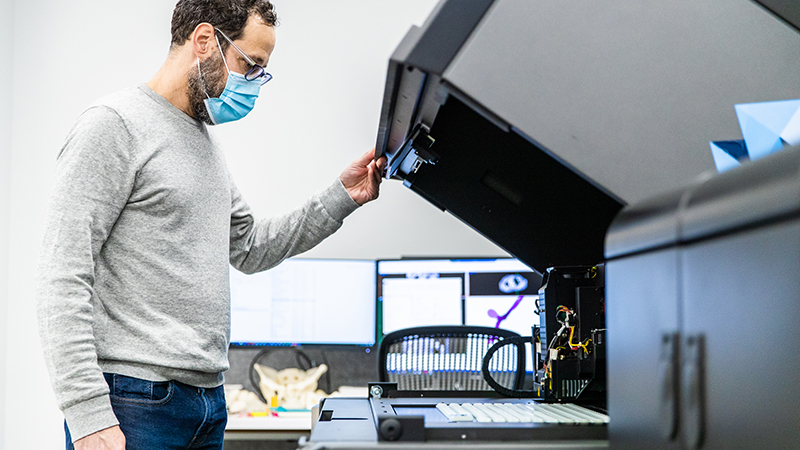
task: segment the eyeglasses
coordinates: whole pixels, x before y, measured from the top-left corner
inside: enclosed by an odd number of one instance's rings
[[[240,54],[251,67],[245,75],[245,79],[249,81],[254,81],[260,79],[260,83],[262,86],[273,78],[271,74],[265,71],[264,67],[256,63],[227,36],[220,30],[215,28],[216,31],[226,39],[231,46],[240,53]]]

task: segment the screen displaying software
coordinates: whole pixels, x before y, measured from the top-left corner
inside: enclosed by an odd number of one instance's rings
[[[375,345],[376,260],[297,259],[286,259],[279,265],[267,271],[250,275],[244,274],[231,267],[231,344],[238,345],[334,344],[339,345]]]
[[[525,336],[531,336],[531,327],[539,322],[535,312],[542,275],[514,258],[497,259],[411,259],[378,261],[378,290],[380,314],[379,328],[382,335],[407,327],[435,325],[476,325],[507,329]]]
[[[542,280],[541,274],[514,258],[495,259],[423,259],[379,260],[377,267],[378,277],[379,333],[386,334],[400,329],[421,326],[452,325],[469,325],[501,328],[516,332],[523,336],[531,336],[532,326],[539,323],[537,312],[538,291]],[[533,359],[531,346],[526,346],[526,372],[533,372]]]

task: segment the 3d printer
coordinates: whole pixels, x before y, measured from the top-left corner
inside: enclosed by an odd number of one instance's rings
[[[745,102],[800,98],[800,13],[792,2],[773,0],[642,1],[527,2],[508,0],[441,0],[424,25],[411,29],[390,59],[376,151],[389,159],[388,177],[401,180],[409,189],[460,219],[534,269],[547,273],[541,292],[534,390],[548,404],[605,403],[603,385],[608,385],[609,440],[593,435],[570,448],[792,448],[800,444],[797,410],[798,391],[782,377],[797,370],[797,359],[762,349],[775,347],[775,339],[762,338],[766,329],[796,331],[800,233],[797,229],[800,155],[798,150],[736,173],[710,178],[716,172],[709,141],[739,137],[734,105]],[[393,407],[378,400],[329,404],[329,419],[312,433],[311,442],[326,448],[378,445],[379,416]],[[531,427],[513,438],[532,446],[555,437],[539,433],[546,428]],[[503,440],[508,435],[463,432],[447,438]],[[485,429],[477,423],[459,429]],[[770,306],[761,311],[754,301]]]

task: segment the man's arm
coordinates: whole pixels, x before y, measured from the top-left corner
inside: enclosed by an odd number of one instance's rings
[[[39,259],[36,291],[39,328],[45,360],[59,407],[63,411],[73,439],[77,440],[92,433],[115,426],[118,422],[111,407],[108,387],[98,364],[93,327],[94,308],[99,306],[92,301],[95,282],[95,262],[129,195],[135,178],[129,137],[122,121],[111,109],[96,106],[86,111],[70,132],[60,153],[45,225],[45,234]]]
[[[309,250],[341,227],[343,219],[360,206],[378,197],[382,169],[385,165],[385,157],[373,162],[374,149],[363,155],[347,167],[336,181],[328,188],[316,194],[301,207],[287,214],[273,218],[256,220],[232,180],[231,182],[232,202],[230,247],[230,263],[243,273],[253,273],[269,269],[285,259]]]

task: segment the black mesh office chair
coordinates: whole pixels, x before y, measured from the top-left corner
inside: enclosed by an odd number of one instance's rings
[[[387,334],[382,340],[379,347],[379,377],[381,382],[397,382],[399,390],[476,391],[487,391],[492,389],[483,378],[481,371],[484,356],[489,348],[498,341],[521,336],[516,332],[488,327],[472,326],[430,326],[403,329]],[[521,389],[525,374],[525,353],[524,344],[502,346],[493,356],[487,369],[491,377],[501,385],[511,389]]]

